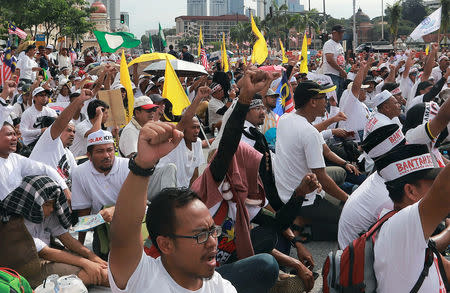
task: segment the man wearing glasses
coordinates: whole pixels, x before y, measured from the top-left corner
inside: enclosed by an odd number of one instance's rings
[[[112,292],[187,292],[201,290],[198,292],[237,292],[230,282],[223,279],[215,270],[216,266],[217,238],[221,232],[221,228],[216,226],[206,206],[200,201],[195,193],[187,189],[179,189],[173,188],[165,189],[154,198],[148,208],[146,220],[146,225],[153,243],[162,255],[157,260],[145,255],[143,248],[143,241],[141,233],[141,226],[145,211],[145,205],[149,180],[159,159],[175,148],[183,137],[182,132],[176,129],[173,124],[161,122],[150,122],[143,126],[139,136],[137,156],[130,159],[130,171],[120,191],[116,206],[116,210],[111,227],[111,248],[109,260],[109,278]]]

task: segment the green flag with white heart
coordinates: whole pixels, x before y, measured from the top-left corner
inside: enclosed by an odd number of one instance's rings
[[[107,52],[112,53],[118,51],[116,50],[122,47],[125,48],[132,48],[136,47],[140,45],[141,41],[135,38],[133,34],[125,32],[117,32],[113,33],[100,31],[93,31],[101,48],[102,52]]]

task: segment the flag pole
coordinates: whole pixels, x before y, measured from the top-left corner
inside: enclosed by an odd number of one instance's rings
[[[203,135],[204,136],[208,146],[208,148],[211,148],[211,144],[210,144],[205,132],[203,128],[202,123],[200,123],[200,129]],[[194,116],[196,116],[198,120],[200,120],[197,115]]]

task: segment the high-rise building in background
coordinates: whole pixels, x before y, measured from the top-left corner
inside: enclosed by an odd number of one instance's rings
[[[291,12],[303,12],[304,10],[304,5],[301,5],[299,0],[287,0],[286,3],[286,4],[288,7],[288,11]]]
[[[229,13],[232,14],[243,14],[249,17],[251,13],[254,16],[260,16],[261,12],[258,8],[258,4],[263,3],[265,1],[267,2],[271,0],[228,0],[229,2]]]
[[[217,16],[224,15],[228,14],[229,8],[229,0],[209,0],[209,16]],[[230,2],[234,2],[234,0],[233,1]]]
[[[207,14],[207,0],[187,0],[187,15],[190,16],[206,16]]]

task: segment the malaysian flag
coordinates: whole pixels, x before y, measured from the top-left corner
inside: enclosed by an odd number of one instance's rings
[[[1,60],[0,65],[1,66],[0,71],[0,75],[1,85],[3,86],[5,81],[9,80],[11,77],[16,67],[16,63],[15,58],[13,55],[12,57],[10,43],[8,40],[8,46],[6,50],[0,59]]]
[[[204,66],[205,70],[209,70],[210,68],[206,52],[205,48],[203,46],[202,44],[200,53],[201,59],[201,64]]]
[[[9,23],[8,30],[9,34],[14,34],[18,36],[19,38],[24,39],[27,37],[27,33],[22,30],[14,25],[10,22]]]
[[[290,112],[294,111],[294,103],[288,81],[286,73],[284,71],[280,83],[276,91],[279,95],[278,100],[277,98],[276,106],[273,111],[280,116],[287,112],[289,113]]]

